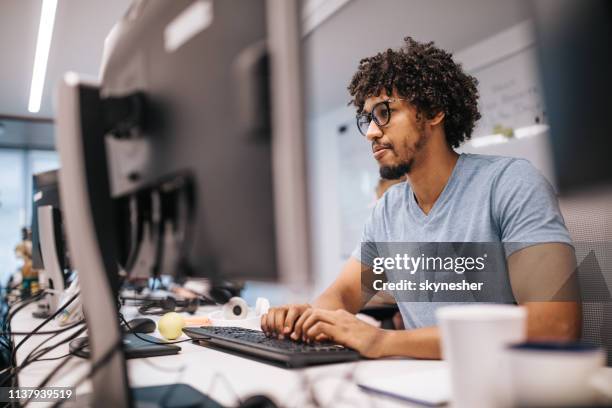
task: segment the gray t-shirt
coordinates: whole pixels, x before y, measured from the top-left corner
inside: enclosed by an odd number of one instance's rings
[[[366,265],[372,266],[376,251],[367,249],[377,246],[369,244],[392,242],[409,243],[442,242],[479,242],[502,243],[506,258],[517,250],[536,243],[558,242],[571,244],[571,240],[558,206],[557,198],[551,185],[527,160],[507,157],[470,154],[461,154],[445,187],[429,213],[425,214],[418,205],[409,184],[405,182],[392,186],[378,202],[364,227],[361,243],[351,255]],[[396,293],[390,292],[396,298],[406,329],[436,325],[435,310],[441,303],[433,301],[403,301]],[[502,278],[507,291],[511,290],[504,259]]]

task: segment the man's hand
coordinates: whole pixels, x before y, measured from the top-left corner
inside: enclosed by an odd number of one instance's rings
[[[282,339],[289,336],[294,330],[296,321],[306,311],[311,309],[310,304],[291,304],[279,307],[270,308],[267,314],[262,315],[261,320],[261,330],[268,336],[273,336]]]
[[[308,341],[319,341],[328,339],[335,343],[340,344],[355,350],[365,357],[372,358],[377,358],[383,356],[383,348],[382,341],[385,335],[385,331],[372,326],[360,320],[354,315],[346,311],[341,309],[334,311],[319,309],[307,309],[300,317],[296,323],[296,330],[294,339],[302,339]]]

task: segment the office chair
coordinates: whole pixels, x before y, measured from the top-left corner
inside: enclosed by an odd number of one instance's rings
[[[607,354],[607,365],[612,367],[612,300],[611,296],[612,288],[612,191],[595,195],[583,195],[579,197],[565,198],[560,201],[560,206],[567,226],[575,245],[578,268],[578,277],[582,300],[582,341],[603,347]]]

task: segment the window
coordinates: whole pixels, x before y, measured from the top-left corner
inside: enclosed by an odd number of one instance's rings
[[[55,169],[59,167],[59,161],[57,153],[53,151],[14,149],[0,149],[0,282],[4,283],[13,272],[21,265],[14,252],[15,246],[21,241],[21,229],[25,226],[30,226],[31,221],[32,177],[33,173]]]

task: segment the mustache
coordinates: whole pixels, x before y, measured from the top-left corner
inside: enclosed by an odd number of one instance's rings
[[[393,147],[392,144],[388,143],[386,143],[372,142],[372,151],[375,152],[382,149],[391,149],[392,151]]]

